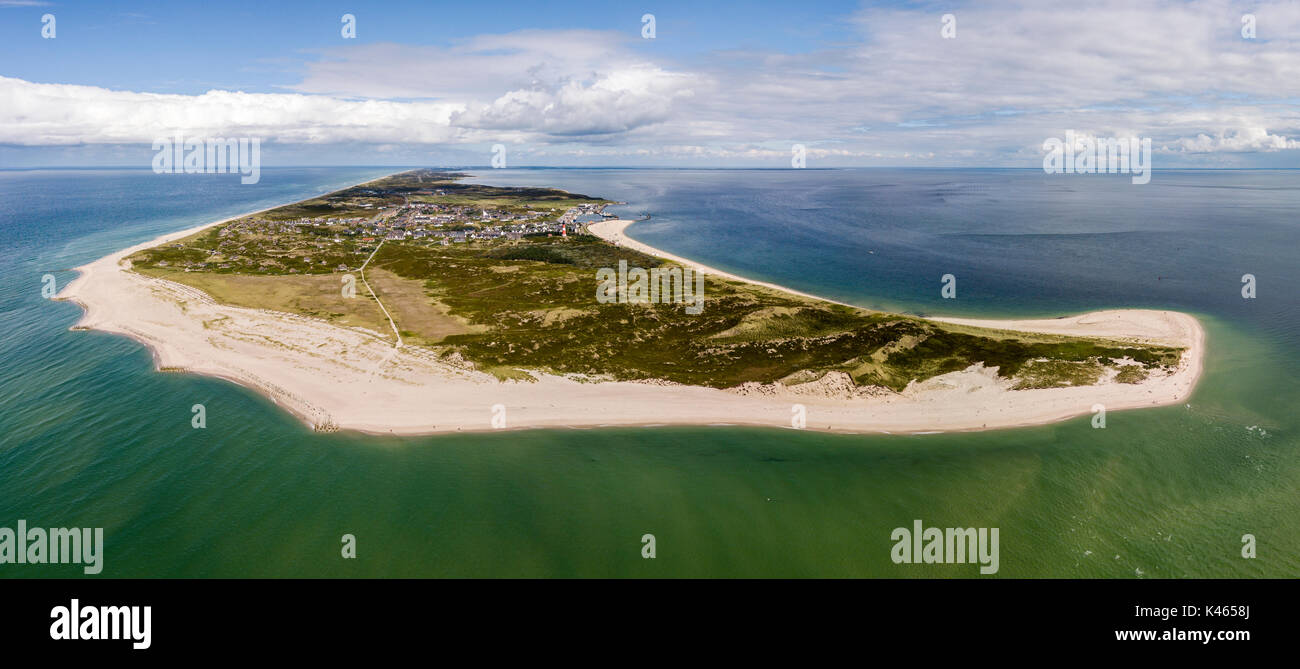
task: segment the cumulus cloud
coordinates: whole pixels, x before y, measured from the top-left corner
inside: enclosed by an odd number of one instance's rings
[[[561,136],[599,135],[628,132],[639,127],[666,121],[678,99],[691,97],[694,93],[689,87],[689,75],[673,74],[654,67],[639,67],[602,75],[589,85],[570,80],[555,88],[535,87],[531,89],[511,91],[486,104],[471,104],[463,111],[453,114],[452,123],[468,128],[529,131]]]
[[[110,90],[91,86],[36,83],[0,76],[0,97],[8,102],[0,111],[0,143],[27,145],[142,142],[178,131],[190,135],[258,136],[290,143],[372,142],[377,143],[411,143],[540,142],[625,133],[670,119],[676,102],[691,97],[702,80],[691,74],[671,71],[627,54],[612,36],[589,31],[561,31],[553,34],[527,31],[505,35],[481,36],[453,48],[444,49],[381,44],[350,51],[347,61],[330,56],[315,64],[293,93],[251,93],[215,90],[199,95],[173,95]]]
[[[1037,164],[1043,139],[1071,129],[1099,136],[1145,135],[1171,148],[1195,146],[1210,152],[1292,149],[1300,124],[1295,105],[1285,104],[1300,94],[1300,5],[1270,1],[1245,8],[1222,0],[1137,3],[1121,0],[1080,3],[1055,0],[1014,1],[866,8],[852,18],[859,39],[801,53],[753,51],[718,53],[705,72],[723,85],[696,118],[714,122],[726,136],[769,141],[840,140],[864,152],[910,153],[956,164]],[[1258,39],[1243,39],[1241,16],[1249,10],[1255,16]],[[956,14],[956,37],[945,40],[940,32],[942,15]],[[1236,138],[1211,142],[1195,139],[1200,136]]]
[[[1189,153],[1243,152],[1268,152],[1300,148],[1300,141],[1282,136],[1271,134],[1263,127],[1249,127],[1240,129],[1222,131],[1214,136],[1199,134],[1193,138],[1179,138],[1174,144],[1173,150]]]
[[[0,76],[0,97],[7,101],[0,111],[0,142],[21,145],[49,145],[150,142],[155,138],[181,132],[187,135],[258,136],[286,142],[315,143],[359,141],[443,142],[457,139],[457,132],[450,124],[450,116],[461,109],[458,105],[434,102],[406,103],[376,100],[361,101],[295,94],[255,94],[217,90],[194,96],[117,91],[91,86],[35,83]]]
[[[302,81],[287,88],[296,92],[346,97],[422,99],[494,98],[505,91],[543,86],[553,88],[572,80],[583,81],[603,73],[650,66],[648,61],[633,54],[627,37],[616,33],[588,30],[525,30],[506,33],[473,36],[450,46],[419,46],[385,43],[352,46],[316,52],[320,59],[306,63]]]
[[[691,73],[674,71],[634,54],[626,34],[587,30],[527,30],[501,34],[475,36],[447,48],[381,44],[322,52],[322,60],[308,64],[304,81],[291,87],[295,91],[336,96],[455,100],[463,107],[450,120],[456,127],[573,138],[621,133],[668,120],[679,100],[692,97],[708,81]]]
[[[355,100],[327,96],[296,94],[259,94],[214,90],[196,96],[127,92],[90,86],[36,83],[0,76],[0,97],[7,101],[0,113],[0,144],[45,145],[146,142],[178,131],[190,135],[257,136],[290,143],[378,142],[457,143],[505,140],[522,141],[535,134],[565,136],[596,135],[623,132],[667,119],[674,100],[690,96],[690,90],[679,87],[675,76],[661,71],[617,72],[588,84],[569,82],[555,90],[540,88],[512,91],[486,103],[470,102]]]

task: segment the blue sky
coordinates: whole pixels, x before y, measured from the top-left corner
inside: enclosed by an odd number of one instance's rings
[[[1293,2],[1029,1],[864,3],[848,2],[456,2],[78,2],[0,1],[0,166],[135,164],[152,154],[151,139],[172,134],[261,137],[265,164],[486,164],[494,144],[506,145],[513,165],[788,166],[793,145],[805,146],[809,166],[862,165],[1038,167],[1044,141],[1072,130],[1081,136],[1150,136],[1159,164],[1192,167],[1300,167],[1300,8]],[[344,13],[357,17],[356,40],[339,34]],[[655,39],[643,39],[641,16],[655,16]],[[54,40],[40,34],[45,13],[56,17]],[[1256,35],[1242,36],[1247,13]],[[950,13],[954,33],[941,34]]]
[[[265,1],[259,2],[51,2],[0,9],[0,43],[5,44],[3,74],[33,81],[84,84],[140,91],[198,94],[215,87],[254,92],[281,92],[301,75],[303,63],[317,58],[321,50],[386,42],[406,44],[448,44],[480,33],[507,33],[523,30],[567,30],[576,28],[617,31],[639,40],[642,27],[640,17],[653,9],[657,27],[656,39],[632,44],[666,58],[692,58],[717,50],[766,48],[775,44],[788,51],[811,50],[821,42],[852,38],[846,19],[860,6],[854,2],[802,2],[779,6],[780,20],[756,3],[670,2],[655,0],[638,5],[613,2],[346,2]],[[342,42],[340,16],[350,13],[359,18],[356,41]],[[57,16],[57,40],[40,39],[40,17],[48,12]]]

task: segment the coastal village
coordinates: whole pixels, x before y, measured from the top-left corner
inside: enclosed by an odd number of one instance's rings
[[[567,237],[584,231],[586,223],[615,216],[604,213],[605,201],[583,203],[563,209],[482,206],[411,201],[410,195],[363,188],[358,199],[334,205],[352,216],[329,215],[278,220],[253,215],[224,225],[188,243],[174,242],[156,261],[156,266],[187,271],[311,274],[354,271],[383,242],[402,242],[430,245],[520,240],[526,237]],[[403,204],[379,205],[374,203],[396,198],[402,198]],[[439,189],[430,191],[428,199],[447,195],[446,191]]]

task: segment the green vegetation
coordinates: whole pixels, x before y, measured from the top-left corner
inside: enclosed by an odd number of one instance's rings
[[[1120,367],[1120,368],[1114,380],[1120,383],[1135,384],[1139,383],[1146,379],[1149,375],[1148,370],[1141,366],[1133,365]]]
[[[1094,384],[1111,368],[1122,383],[1139,383],[1151,370],[1176,364],[1181,349],[1086,339],[993,331],[847,307],[735,281],[707,277],[703,313],[690,314],[683,303],[637,304],[597,303],[596,270],[620,265],[650,269],[670,263],[583,234],[575,216],[602,211],[606,201],[549,189],[460,185],[457,174],[417,170],[224,224],[184,240],[141,252],[132,258],[137,270],[194,286],[227,303],[300,313],[393,336],[382,311],[358,279],[355,299],[341,296],[340,285],[372,255],[364,275],[409,342],[462,358],[501,378],[529,380],[528,370],[619,380],[658,379],[721,388],[752,381],[794,383],[814,380],[831,371],[844,371],[858,384],[901,390],[911,383],[980,363],[1015,381],[1016,389]]]
[[[509,246],[486,253],[487,257],[506,260],[526,260],[562,264],[574,264],[574,260],[567,256],[563,251],[539,244],[530,244],[526,245]]]
[[[1019,389],[1064,387],[1096,384],[1104,370],[1100,363],[1093,360],[1079,361],[1057,360],[1032,360],[1023,365],[1014,388]]]

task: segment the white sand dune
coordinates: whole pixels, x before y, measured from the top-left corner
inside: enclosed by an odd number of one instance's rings
[[[215,376],[255,389],[313,426],[380,433],[419,434],[493,429],[494,405],[504,406],[505,428],[616,426],[620,425],[721,424],[790,427],[795,404],[805,407],[808,429],[850,432],[922,432],[988,429],[1050,422],[1088,413],[1098,403],[1109,411],[1172,404],[1188,398],[1200,374],[1205,333],[1194,317],[1171,311],[1113,310],[1058,319],[1013,321],[941,320],[985,327],[1156,342],[1189,347],[1175,373],[1155,375],[1140,384],[1103,383],[1096,386],[1014,391],[994,371],[977,366],[914,384],[902,393],[866,393],[837,374],[791,389],[753,384],[741,389],[722,390],[665,383],[587,382],[538,373],[536,382],[501,382],[486,374],[451,364],[416,346],[395,347],[377,334],[290,314],[222,305],[193,288],[131,272],[126,258],[137,251],[189,235],[207,226],[198,226],[125,249],[78,268],[81,273],[58,296],[81,304],[87,311],[76,327],[119,333],[141,341],[153,351],[157,367]],[[592,232],[614,242],[697,267],[625,236],[627,221],[606,221],[589,226]],[[222,416],[223,406],[206,406],[210,427],[239,416]],[[747,282],[741,277],[702,267],[704,272]]]

